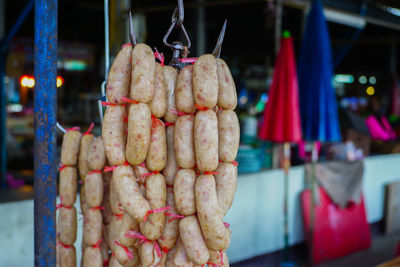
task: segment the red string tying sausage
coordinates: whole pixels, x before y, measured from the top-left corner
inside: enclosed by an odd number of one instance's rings
[[[60,163],[59,166],[59,172],[60,172],[66,168],[67,167],[75,167],[72,165],[65,165]]]
[[[64,129],[67,131],[79,131],[80,129],[80,127],[79,126],[75,126],[75,127]]]
[[[154,171],[152,172],[144,173],[140,176],[143,178],[145,178],[155,174],[158,174],[160,172],[158,171]]]
[[[124,44],[123,43],[122,48],[128,47],[126,46],[131,46],[131,43],[130,44],[129,42]]]
[[[109,266],[109,262],[110,260],[109,259],[105,259],[103,262],[103,266]]]
[[[56,207],[56,209],[64,208],[68,209],[71,209],[73,207],[71,206],[67,206],[60,203],[61,204],[57,204]]]
[[[220,253],[221,265],[223,266],[224,265],[223,258],[223,253],[221,249],[219,252]]]
[[[119,219],[122,219],[124,214],[115,214],[113,214],[115,213],[111,214]]]
[[[235,159],[234,161],[230,162],[231,164],[237,167],[239,164]],[[220,162],[225,163],[221,160],[218,161]]]
[[[143,163],[138,164],[138,166],[146,168],[146,166],[145,162],[141,162]]]
[[[149,215],[155,213],[160,213],[171,209],[171,207],[170,206],[166,206],[166,207],[161,208],[147,211],[147,212],[143,221],[144,222],[146,222]]]
[[[123,96],[122,95],[121,100],[123,103],[138,104],[138,102],[136,101]]]
[[[180,215],[171,213],[165,213],[166,217],[167,216],[172,218],[167,221],[170,222],[171,222],[176,219],[180,219],[185,217],[184,215]]]
[[[96,173],[102,173],[102,171],[100,170],[92,170],[94,171],[90,171],[90,172],[86,174],[90,175]]]
[[[173,185],[166,185],[167,188],[173,188]]]
[[[159,257],[161,258],[161,251],[159,246],[157,242],[155,240],[154,243],[154,251],[155,249],[158,256]]]
[[[100,248],[100,245],[103,240],[104,239],[102,239],[98,240],[99,241],[95,244],[91,246],[94,248]]]
[[[161,248],[163,251],[163,252],[167,254],[168,252],[169,254],[169,250],[165,247],[161,246]]]
[[[139,232],[131,230],[129,231],[125,234],[126,237],[133,238],[139,240],[140,243],[143,243],[149,241],[146,237]]]
[[[204,111],[209,110],[209,108],[196,104],[195,105],[196,109]]]
[[[189,63],[194,64],[197,60],[199,58],[182,58],[184,59],[179,59],[179,61],[181,61],[183,63]]]
[[[70,245],[63,244],[62,242],[58,241],[57,244],[62,246],[63,247],[68,249],[73,247]]]
[[[173,126],[176,124],[174,123],[168,122],[164,122],[164,124],[167,128],[169,126]]]
[[[230,226],[230,224],[226,222],[223,222],[224,226],[227,228],[231,227]]]
[[[129,249],[121,244],[117,241],[114,241],[114,245],[115,244],[123,248],[127,254],[127,255],[129,259],[133,259],[134,256],[130,250],[129,252]]]
[[[101,101],[102,106],[106,107],[109,106],[117,106],[122,104],[120,104],[114,103],[103,101]],[[124,104],[121,105],[123,106],[127,106]]]
[[[202,174],[207,175],[215,175],[219,174],[219,172],[213,171],[206,171]]]
[[[94,123],[92,122],[89,127],[87,131],[84,133],[82,134],[85,135],[89,135],[93,128],[94,127]]]
[[[92,207],[89,209],[94,210],[103,210],[106,208],[102,206],[98,206],[96,207]]]
[[[155,50],[154,54],[155,58],[159,60],[162,67],[163,65],[164,67],[164,61],[165,59],[163,53],[159,53],[156,47]]]
[[[190,115],[194,115],[194,113],[187,113],[175,110],[170,110],[170,112],[175,114],[179,116]]]
[[[128,116],[126,116],[123,118],[123,122],[128,122]],[[127,133],[127,132],[126,131],[126,133]]]
[[[130,164],[126,161],[121,165],[109,166],[105,166],[104,170],[102,171],[107,172],[108,172],[112,171],[118,167],[124,165],[124,166],[128,166]]]

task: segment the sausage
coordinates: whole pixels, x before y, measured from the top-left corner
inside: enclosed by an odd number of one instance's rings
[[[119,199],[118,193],[116,187],[114,179],[112,179],[110,185],[110,194],[109,192],[110,200],[110,206],[112,214],[120,214],[122,213],[121,209],[122,205]]]
[[[165,179],[162,174],[158,173],[152,175],[147,178],[146,183],[146,198],[150,204],[152,210],[158,209],[162,208],[166,206],[166,184]],[[142,233],[147,239],[151,240],[155,240],[161,237],[164,229],[165,222],[165,218],[164,211],[160,213],[154,213],[149,215],[146,222],[140,223],[140,228]]]
[[[74,206],[70,206],[72,207],[62,207],[59,209],[58,224],[60,236],[59,239],[62,244],[66,245],[70,245],[70,246],[74,244],[76,240],[77,222],[77,217],[76,210]]]
[[[167,152],[166,136],[165,127],[162,121],[158,119],[153,119],[151,126],[151,134],[150,143],[148,151],[146,160],[146,164],[147,168],[151,171],[159,171],[163,170],[166,164]]]
[[[118,261],[116,257],[113,255],[110,257],[110,261],[108,267],[123,267]]]
[[[232,204],[236,190],[237,184],[237,167],[230,163],[223,163],[221,162],[218,167],[216,171],[219,173],[215,175],[216,189],[217,197],[219,206],[221,211],[224,216],[230,208]]]
[[[103,223],[106,225],[110,223],[111,221],[112,213],[111,209],[110,196],[110,184],[104,184],[103,194],[103,198],[101,206],[105,208],[104,209],[102,212],[103,219]],[[104,177],[104,174],[103,175]]]
[[[83,236],[85,244],[91,246],[96,244],[102,237],[102,215],[100,210],[98,209],[88,209],[85,215],[83,227]]]
[[[163,171],[163,173],[166,179],[167,184],[169,185],[173,185],[173,182],[178,168],[175,156],[174,145],[174,131],[175,127],[173,126],[168,126],[166,130],[167,148],[167,158],[166,165]]]
[[[167,96],[167,111],[164,117],[165,121],[172,123],[176,121],[178,117],[175,113],[171,112],[172,111],[176,110],[175,101],[175,83],[177,78],[178,72],[173,67],[167,66],[163,66],[164,82],[164,86],[166,90]]]
[[[132,46],[127,46],[123,47],[117,55],[110,69],[106,85],[106,90],[107,98],[108,102],[117,104],[122,102],[121,97],[128,97],[129,88],[131,80],[131,74],[132,66],[131,64]]]
[[[100,248],[96,247],[96,248],[89,246],[85,248],[83,255],[83,262],[82,266],[85,267],[101,267],[103,266],[103,262]]]
[[[114,241],[118,241],[119,235],[119,230],[121,226],[122,220],[119,216],[112,216],[112,218],[110,223],[108,226],[107,233],[108,245],[111,251],[115,253],[116,250],[118,246],[114,243]]]
[[[78,162],[79,169],[80,179],[83,180],[85,179],[86,175],[90,170],[91,169],[88,163],[88,154],[89,148],[93,140],[94,136],[91,134],[84,134],[81,139],[80,146]]]
[[[100,244],[100,249],[103,261],[104,263],[104,261],[109,259],[109,253],[108,240],[107,233],[106,229],[107,229],[105,225],[103,225],[102,232],[102,236],[103,240]]]
[[[190,260],[194,263],[199,265],[206,264],[209,259],[210,255],[202,234],[197,216],[193,215],[192,216],[188,216],[180,220],[179,225],[179,230],[181,241],[183,244],[187,255]]]
[[[158,63],[156,63],[155,85],[154,94],[153,100],[151,101],[150,106],[152,114],[153,115],[158,118],[160,118],[164,116],[166,112],[167,108],[167,96],[166,91],[164,85],[164,80],[163,67]]]
[[[137,179],[138,183],[140,184],[144,184],[146,183],[146,179],[147,177],[143,174],[146,174],[150,172],[145,166],[138,165],[134,165],[133,168],[134,174]]]
[[[104,115],[102,129],[102,135],[104,147],[109,164],[114,165],[122,165],[125,161],[125,130],[124,119],[126,115],[126,111],[125,107],[121,106],[108,106]]]
[[[130,98],[136,101],[143,103],[148,103],[152,101],[154,92],[156,63],[152,49],[146,44],[140,43],[135,46],[132,51],[132,66],[131,79],[130,94]]]
[[[177,120],[175,124],[174,138],[174,142],[175,156],[178,166],[182,168],[193,168],[196,162],[195,159],[194,144],[193,135],[194,115],[183,115],[185,116],[180,116]]]
[[[182,112],[189,113],[194,113],[196,110],[193,94],[193,82],[192,78],[193,74],[193,65],[187,65],[180,71],[177,77],[176,83],[175,98],[175,102],[177,110]]]
[[[227,252],[222,252],[210,250],[210,257],[209,262],[210,262],[216,265],[223,267],[228,267],[230,266],[228,257],[226,253]],[[221,259],[221,253],[222,255],[222,262]]]
[[[176,243],[171,250],[170,249],[166,256],[165,262],[165,266],[168,267],[172,267],[173,265],[173,257],[175,254],[177,247],[177,246],[180,241],[176,242]]]
[[[92,208],[101,206],[101,205],[103,198],[103,190],[104,188],[103,183],[102,174],[97,172],[91,172],[86,175],[85,182],[85,200],[88,205]]]
[[[174,181],[174,193],[176,208],[179,214],[187,216],[188,215],[192,215],[196,213],[195,190],[196,174],[193,169],[179,169]]]
[[[217,58],[216,60],[217,64],[218,84],[218,99],[217,104],[219,108],[230,110],[235,110],[237,103],[237,96],[235,84],[228,66],[224,60]]]
[[[179,233],[178,228],[179,219],[170,220],[172,219],[167,217],[166,220],[164,230],[160,238],[159,238],[158,242],[163,250],[171,250],[175,245],[178,238]],[[167,204],[170,208],[169,213],[173,214],[177,214],[174,197],[173,189],[171,188],[167,188]]]
[[[235,112],[231,110],[221,110],[217,113],[218,123],[218,139],[219,143],[218,145],[219,159],[224,162],[231,162],[235,160],[239,148],[240,136],[240,129],[239,122],[237,116]]]
[[[194,99],[195,103],[201,106],[206,107],[211,109],[217,104],[218,96],[218,85],[217,64],[215,59],[213,55],[209,54],[206,54],[199,57],[195,63],[193,69],[193,89]]]
[[[61,204],[65,206],[73,206],[76,200],[77,188],[77,171],[75,167],[66,166],[66,167],[61,170],[60,173],[59,191]]]
[[[196,160],[197,165],[198,169],[202,172],[209,171],[213,171],[217,168],[218,164],[218,126],[217,117],[215,113],[211,110],[207,110],[205,111],[198,111],[195,116],[194,125],[194,141]]]
[[[123,247],[119,246],[118,246],[115,253],[115,256],[119,263],[123,266],[127,266],[131,267],[138,266],[139,262],[139,257],[137,251],[137,249],[133,247],[127,247],[128,251],[134,256],[131,258],[129,258],[129,254],[128,253]]]
[[[225,249],[229,246],[230,240],[230,232],[223,223],[222,218],[222,214],[218,204],[215,181],[214,176],[209,174],[210,175],[200,175],[197,179],[195,186],[196,205],[198,217],[207,247],[217,251]]]
[[[172,259],[172,266],[177,267],[192,267],[194,266],[192,262],[190,260],[187,255],[183,244],[182,241],[178,241],[177,247]]]
[[[82,185],[80,191],[80,208],[82,212],[82,214],[86,214],[86,211],[90,208],[87,203],[85,199],[85,185]]]
[[[59,246],[59,251],[60,255],[59,259],[60,267],[76,267],[76,250],[74,246],[67,247],[61,246]]]
[[[61,154],[61,162],[62,164],[72,166],[77,164],[80,145],[81,134],[79,131],[75,130],[69,130],[64,134],[62,143]]]
[[[131,217],[128,213],[124,213],[119,231],[119,241],[123,246],[127,247],[131,247],[135,245],[136,241],[135,239],[126,236],[126,234],[130,231],[139,231],[139,226],[135,219]]]
[[[142,196],[141,192],[135,177],[134,178],[133,170],[131,166],[126,166],[122,165],[113,170],[113,179],[115,183],[115,187],[118,193],[120,201],[125,211],[127,212],[138,221],[143,221],[147,213],[150,209],[150,205],[148,201]]]
[[[106,159],[104,148],[103,140],[101,136],[99,136],[94,139],[89,148],[88,157],[88,162],[91,169],[96,170],[101,170],[103,169],[105,165]]]
[[[131,104],[129,108],[128,125],[128,130],[126,150],[126,157],[129,163],[133,165],[139,164],[143,162],[146,158],[149,146],[150,141],[151,123],[152,123],[151,116],[151,111],[148,105],[143,103],[136,104]]]
[[[154,242],[145,242],[139,246],[139,253],[141,261],[142,267],[155,267],[160,265],[161,259],[158,255],[154,248],[155,244]]]

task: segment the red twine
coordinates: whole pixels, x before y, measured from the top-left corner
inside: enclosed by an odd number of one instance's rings
[[[164,67],[164,61],[165,59],[163,53],[159,53],[156,47],[155,49],[156,51],[154,53],[155,58],[159,60],[162,67],[163,65]]]
[[[179,61],[181,61],[183,63],[189,63],[194,64],[197,60],[197,58],[182,58],[184,59],[179,59]]]
[[[166,127],[175,125],[175,123],[168,122],[164,122],[164,124]]]
[[[162,247],[160,248],[164,251],[163,252],[167,254],[169,251],[166,247]]]
[[[222,250],[218,251],[220,252],[221,263],[222,267],[224,264],[223,259],[223,255]]]
[[[128,117],[126,115],[123,119],[123,122],[128,122]]]
[[[89,127],[87,131],[84,133],[82,134],[85,135],[89,135],[93,128],[94,127],[94,123],[92,122]]]
[[[109,259],[105,259],[103,262],[103,266],[109,266]]]
[[[75,167],[71,165],[65,165],[60,163],[59,166],[59,172],[60,172],[66,168],[67,167]]]
[[[204,111],[209,110],[209,108],[196,104],[195,105],[196,109]]]
[[[138,166],[146,168],[146,166],[145,162],[141,162],[143,163],[138,164]]]
[[[64,208],[68,209],[71,209],[73,207],[71,206],[67,206],[60,203],[61,204],[57,204],[56,207],[56,209]]]
[[[79,131],[80,129],[80,127],[77,126],[70,128],[64,130],[68,131],[74,131],[72,130]]]
[[[173,188],[173,185],[167,185],[167,188]]]
[[[192,113],[187,113],[175,110],[170,110],[170,112],[175,114],[179,116],[190,115],[195,115]]]
[[[121,101],[125,103],[136,104],[138,104],[138,102],[134,100],[130,99],[126,97],[121,97]]]
[[[63,247],[68,249],[72,247],[72,246],[61,243],[63,242],[58,241],[57,244],[62,246]]]
[[[115,214],[113,214],[115,213],[111,214],[119,219],[122,219],[124,214]]]
[[[170,222],[176,219],[180,219],[185,217],[184,215],[180,215],[171,213],[165,213],[166,217],[167,216],[172,218],[167,221]]]
[[[161,257],[161,251],[159,246],[157,242],[155,240],[154,243],[154,249],[156,250],[158,257]]]
[[[93,248],[100,248],[100,245],[103,240],[104,239],[100,239],[96,244],[92,245]]]
[[[104,170],[102,171],[107,172],[108,172],[112,171],[118,167],[121,166],[121,165],[117,165],[113,166],[105,166]],[[130,164],[126,161],[125,161],[123,165],[122,163],[122,165],[127,166]]]
[[[143,178],[145,178],[152,175],[157,174],[160,172],[158,171],[152,171],[154,172],[144,173],[140,176]]]
[[[161,208],[147,211],[147,212],[143,221],[144,222],[146,222],[149,215],[155,213],[160,213],[171,209],[171,207],[170,206],[166,206],[166,207]]]
[[[206,171],[202,174],[208,175],[212,175],[210,174],[214,175],[215,173],[215,175],[220,173],[215,171],[208,172],[210,171]]]
[[[223,222],[224,226],[227,228],[231,227],[230,226],[230,224],[226,222]]]
[[[94,170],[92,171],[91,171],[87,174],[90,175],[94,173],[102,173],[102,171],[98,170]]]
[[[131,46],[131,43],[126,43],[122,45],[122,48],[124,48],[128,46]]]
[[[114,245],[115,244],[123,248],[127,254],[129,259],[133,259],[134,256],[133,255],[131,251],[129,251],[129,249],[124,246],[117,241],[114,241]]]
[[[118,106],[119,104],[109,102],[103,101],[101,101],[102,106],[106,107],[107,106]],[[121,105],[124,106],[126,105]]]
[[[97,207],[92,207],[89,209],[94,210],[104,210],[105,208],[106,207],[99,206]]]
[[[124,235],[127,237],[131,238],[138,239],[140,243],[143,243],[149,241],[146,237],[139,232],[130,230],[131,231],[129,231]]]

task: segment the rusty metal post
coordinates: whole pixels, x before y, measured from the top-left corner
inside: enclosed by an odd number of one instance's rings
[[[56,138],[56,131],[57,89],[56,85],[57,41],[57,36],[58,0],[35,0],[35,48],[34,65],[35,84],[34,93],[34,118],[35,128],[34,151],[34,223],[35,267],[47,267],[56,266],[56,179],[57,175]]]

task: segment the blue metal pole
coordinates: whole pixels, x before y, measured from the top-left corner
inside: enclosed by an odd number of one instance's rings
[[[57,44],[57,21],[58,15],[57,11],[58,5],[58,0],[35,0],[35,39],[34,74],[35,78],[34,101],[34,118],[35,128],[34,151],[34,217],[35,229],[34,233],[35,257],[35,267],[43,267],[56,266],[56,179],[57,175],[56,150],[56,112],[57,108],[56,104],[57,96],[56,80]]]
[[[1,41],[0,48],[0,148],[6,148],[7,141],[6,140],[6,115],[7,95],[5,91],[4,80],[5,75],[6,53],[8,45],[11,40],[15,35],[33,7],[34,0],[29,0],[29,1],[24,8],[20,14],[12,28],[5,38]],[[1,149],[0,156],[0,174],[1,188],[5,189],[6,185],[7,159],[7,149]]]

